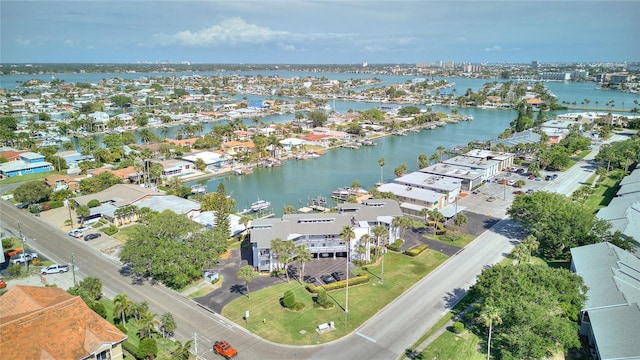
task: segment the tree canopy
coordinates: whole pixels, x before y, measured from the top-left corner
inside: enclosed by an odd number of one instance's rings
[[[130,265],[134,273],[147,275],[171,288],[175,289],[185,286],[194,279],[201,276],[201,272],[212,267],[216,262],[220,254],[226,250],[226,239],[216,238],[212,230],[208,230],[184,216],[176,214],[168,209],[161,213],[150,211],[142,211],[140,216],[143,226],[136,226],[120,255],[120,261]]]
[[[544,258],[549,259],[569,259],[571,248],[595,243],[603,241],[609,241],[624,249],[629,250],[633,244],[628,240],[622,239],[619,233],[610,234],[609,230],[611,225],[605,221],[596,218],[593,210],[582,203],[572,201],[563,195],[543,191],[539,191],[529,195],[516,196],[507,213],[516,221],[520,222],[525,229],[539,241],[539,248]]]
[[[36,203],[41,201],[47,199],[50,194],[52,190],[47,187],[44,181],[39,180],[35,180],[30,182],[23,184],[17,187],[14,191],[14,197],[17,201],[21,202]]]
[[[523,263],[516,265],[498,265],[485,269],[478,277],[478,281],[471,289],[469,295],[482,301],[475,308],[476,316],[479,320],[472,329],[481,337],[485,338],[489,326],[492,326],[493,338],[491,342],[492,356],[498,359],[533,359],[546,358],[556,351],[579,347],[578,326],[576,321],[586,297],[587,289],[581,277],[565,269],[550,268],[546,265],[535,265]],[[491,313],[498,316],[487,317]]]

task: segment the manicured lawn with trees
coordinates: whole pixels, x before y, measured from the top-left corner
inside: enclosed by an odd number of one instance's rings
[[[222,315],[262,337],[273,342],[299,345],[323,343],[337,339],[351,332],[447,259],[445,255],[435,251],[427,250],[418,256],[413,257],[391,252],[386,255],[384,271],[384,282],[380,284],[381,264],[371,265],[364,269],[356,269],[353,273],[364,272],[370,276],[370,281],[365,284],[350,287],[348,316],[345,324],[345,289],[327,292],[329,296],[337,305],[330,309],[322,309],[314,306],[314,295],[307,291],[304,284],[300,284],[294,280],[251,293],[232,302],[223,309]],[[304,303],[304,309],[300,311],[289,310],[280,305],[281,299],[287,289],[293,292],[296,301]],[[334,321],[335,330],[321,334],[316,333],[317,325]],[[250,318],[244,319],[246,310],[250,312]]]

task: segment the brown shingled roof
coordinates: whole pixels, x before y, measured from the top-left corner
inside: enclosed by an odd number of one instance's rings
[[[15,285],[0,298],[0,358],[7,359],[81,359],[91,355],[103,344],[115,345],[126,340],[127,336],[88,307],[80,297],[71,295],[61,288],[25,286]]]

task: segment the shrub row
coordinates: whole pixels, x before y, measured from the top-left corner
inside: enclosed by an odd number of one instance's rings
[[[317,286],[314,284],[307,284],[307,290],[312,293],[317,293],[321,289],[325,289],[326,291],[330,291],[338,289],[345,288],[346,286],[346,280],[343,280],[322,286]],[[369,282],[369,274],[362,274],[355,277],[349,279],[349,284],[350,286],[362,284]]]
[[[405,251],[405,253],[406,255],[414,257],[420,254],[425,251],[428,247],[429,246],[425,244],[421,244],[413,247]]]
[[[401,251],[401,247],[404,241],[402,240],[404,239],[396,239],[394,242],[388,245],[388,249],[392,251],[399,252]]]
[[[113,224],[108,227],[102,230],[104,233],[110,236],[113,235],[118,232],[118,228],[114,225]]]

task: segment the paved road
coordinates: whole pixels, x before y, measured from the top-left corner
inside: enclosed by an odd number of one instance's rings
[[[239,359],[328,359],[395,359],[400,355],[426,331],[432,327],[466,292],[482,269],[499,261],[508,254],[521,236],[520,229],[509,220],[502,220],[480,236],[466,248],[450,259],[350,335],[328,344],[305,347],[282,346],[262,340],[240,327],[160,285],[134,284],[130,279],[119,274],[121,264],[116,260],[85,244],[64,234],[58,229],[22,211],[18,211],[13,204],[0,199],[0,220],[4,226],[15,231],[19,220],[23,232],[29,240],[29,247],[48,255],[56,262],[67,263],[73,253],[79,279],[89,275],[101,278],[105,295],[110,297],[126,292],[132,300],[138,302],[147,301],[153,313],[172,312],[178,325],[177,338],[183,341],[198,333],[198,356],[207,359],[219,358],[210,351],[212,342],[220,338],[230,339],[239,350]],[[482,196],[470,197],[467,201],[481,201],[494,215],[503,214],[508,205],[507,198],[490,203],[484,202]],[[590,174],[585,170],[572,176],[575,166],[563,176],[562,182],[584,181]],[[544,187],[567,194],[572,190],[567,185],[561,185],[559,180]]]

